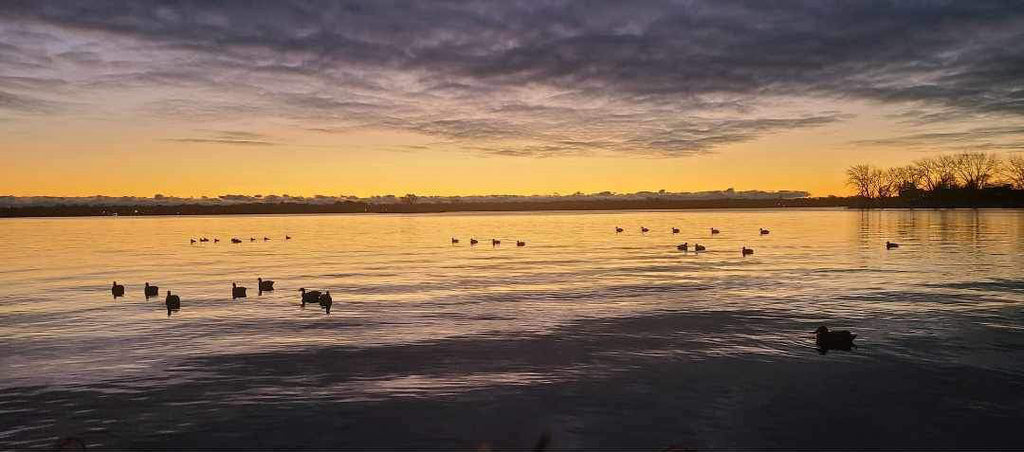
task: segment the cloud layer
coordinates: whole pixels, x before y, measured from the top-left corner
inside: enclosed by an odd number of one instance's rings
[[[203,124],[228,120],[272,121],[312,136],[384,129],[426,135],[440,148],[495,155],[532,156],[622,155],[673,157],[714,152],[717,148],[782,131],[826,125],[849,117],[839,108],[821,108],[853,100],[905,106],[907,124],[942,124],[969,119],[989,119],[1020,124],[1024,109],[1024,5],[1018,2],[733,2],[646,1],[360,2],[271,1],[259,2],[151,2],[129,1],[58,2],[8,1],[0,11],[0,116],[19,118],[82,112],[194,122],[196,135],[161,137],[171,141],[254,146],[281,145],[280,138],[212,132]],[[967,138],[976,147],[993,146],[980,134]],[[114,105],[103,101],[113,96],[127,99]]]

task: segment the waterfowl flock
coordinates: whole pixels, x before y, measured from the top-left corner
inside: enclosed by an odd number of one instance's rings
[[[197,240],[198,239],[194,238],[190,238],[190,244],[200,244],[212,242],[208,237],[201,237]],[[237,237],[232,237],[229,241],[233,244],[239,244],[243,243],[243,240]],[[261,241],[267,242],[273,240],[267,236],[263,236]],[[215,237],[211,240],[215,244],[220,242],[220,239]],[[258,238],[254,237],[250,237],[249,240],[251,242],[256,242]],[[292,237],[288,235],[285,235],[284,240],[291,240]]]
[[[302,288],[300,301],[303,308],[308,303],[318,303],[329,315],[333,302],[329,289],[323,292],[315,290],[311,291]],[[170,290],[166,291],[165,305],[169,317],[174,312],[181,311],[181,299],[179,295],[173,294]],[[236,282],[232,282],[231,289],[231,299],[247,298],[247,287],[239,286]],[[274,281],[258,277],[257,282],[260,296],[265,292],[274,291]],[[146,301],[159,294],[159,287],[146,282],[143,287]],[[114,281],[111,287],[111,291],[115,299],[125,296],[125,286]]]

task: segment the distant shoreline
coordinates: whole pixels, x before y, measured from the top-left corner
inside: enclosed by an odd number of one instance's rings
[[[380,204],[347,201],[328,204],[317,204],[290,202],[272,203],[245,203],[225,205],[191,204],[161,205],[84,205],[80,204],[6,207],[0,208],[0,218],[121,216],[178,216],[273,214],[378,213],[401,213],[575,211],[730,209],[832,207],[863,209],[888,208],[1024,208],[1024,191],[1014,191],[1009,196],[947,199],[937,198],[905,198],[867,199],[859,197],[820,197],[761,199],[735,199],[668,200],[664,199],[630,200],[565,200],[498,202],[406,203]]]

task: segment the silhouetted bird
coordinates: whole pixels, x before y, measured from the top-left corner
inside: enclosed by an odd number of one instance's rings
[[[526,246],[526,242],[525,241],[521,241],[517,240],[516,242],[516,246],[518,247],[522,247]]]
[[[219,243],[220,239],[219,241],[219,238],[216,238],[212,241],[215,243]]]
[[[253,237],[250,237],[250,242],[254,242],[257,240]]]
[[[318,303],[321,292],[313,290],[314,291],[308,291],[304,288],[300,288],[299,290],[301,294],[301,299],[303,308],[307,303]]]
[[[242,240],[238,238],[232,238],[231,241],[232,243],[237,244],[242,243]]]
[[[886,249],[891,249],[898,248],[899,246],[899,244],[887,241],[886,244]]]
[[[165,300],[165,305],[168,312],[168,316],[170,316],[172,311],[176,311],[180,310],[180,297],[177,295],[172,295],[170,290],[167,291],[167,296]]]
[[[264,280],[260,277],[258,277],[258,287],[260,292],[265,291],[274,291],[274,280]]]
[[[764,228],[760,228],[759,231],[761,235],[766,235],[770,233],[770,231],[769,230]]]
[[[459,239],[452,237],[451,239],[451,243],[453,244],[457,244],[459,243]]]
[[[645,227],[641,226],[643,227],[640,228],[642,233],[645,233],[649,231],[649,229]]]
[[[204,242],[209,242],[209,239],[205,237],[201,237],[203,238],[200,238],[200,242],[206,243]]]
[[[624,229],[620,227],[616,227],[615,230],[616,233],[619,233],[624,232]]]
[[[123,297],[124,295],[125,289],[123,285],[121,285],[117,284],[115,280],[112,285],[111,290],[112,294],[115,299],[118,297]]]
[[[331,296],[329,290],[324,293],[325,294],[320,295],[318,301],[321,307],[326,310],[326,314],[330,314],[331,306],[332,308],[333,301]]]
[[[196,239],[192,238],[190,240],[191,245],[192,244],[193,244],[197,243]]]
[[[848,351],[854,346],[853,341],[857,335],[853,334],[848,331],[830,331],[826,326],[822,325],[815,332],[816,345],[823,352],[832,349],[836,349]]]
[[[476,245],[478,242],[479,241],[474,238],[471,238],[470,243],[472,245]]]
[[[144,294],[147,299],[158,295],[158,286],[151,285],[146,281],[144,288]]]
[[[245,287],[238,286],[233,281],[232,286],[232,299],[241,298],[246,298],[246,294],[247,288]]]
[[[687,243],[683,243],[677,246],[677,250],[682,251],[688,251],[688,241]]]
[[[673,227],[671,230],[672,234],[678,234],[680,231],[680,229],[678,228]]]
[[[720,232],[719,230],[715,228],[711,228],[711,234],[719,234]]]
[[[746,247],[742,247],[741,250],[741,252],[743,256],[750,255],[754,254],[754,250]]]
[[[497,246],[501,244],[501,241],[496,239],[492,239],[492,246]]]
[[[264,236],[263,239],[263,241],[269,241],[272,240],[268,237]]]
[[[696,252],[705,251],[706,249],[706,247],[702,245],[698,244],[695,244],[694,247],[694,251]]]
[[[285,238],[285,240],[290,240],[291,238],[290,236],[286,235]]]

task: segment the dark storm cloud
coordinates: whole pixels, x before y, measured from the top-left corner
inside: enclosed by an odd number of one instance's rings
[[[434,135],[460,145],[502,155],[564,155],[607,151],[662,156],[692,155],[778,131],[824,125],[844,117],[798,103],[788,109],[773,108],[772,99],[872,101],[915,108],[920,113],[903,119],[921,124],[993,116],[1020,122],[1024,109],[1024,4],[1017,2],[847,2],[801,1],[629,2],[384,2],[178,2],[99,1],[82,3],[12,1],[0,11],[0,25],[49,28],[84,37],[108,36],[147,55],[133,62],[118,61],[109,48],[45,50],[29,38],[0,46],[0,68],[64,64],[79,67],[126,64],[133,70],[112,70],[79,82],[88,86],[166,86],[231,93],[234,98],[205,101],[162,99],[153,105],[215,114],[213,103],[237,103],[241,113],[288,119],[309,129],[339,131],[362,127],[380,127]],[[33,30],[43,40],[53,41],[53,31]]]

